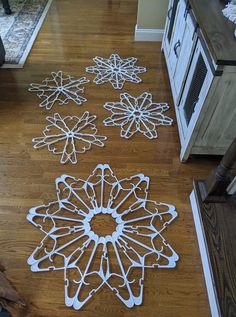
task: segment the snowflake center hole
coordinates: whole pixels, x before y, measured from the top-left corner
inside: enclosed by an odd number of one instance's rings
[[[115,68],[114,66],[113,71],[118,72],[119,72],[120,69],[116,67]]]
[[[136,110],[132,113],[136,116],[140,116],[141,114],[142,113],[138,110]]]
[[[117,223],[115,219],[109,214],[97,214],[91,219],[90,224],[92,231],[100,237],[103,237],[110,236],[116,231]]]
[[[74,132],[70,131],[69,133],[68,131],[68,135],[67,133],[68,137],[74,137]]]

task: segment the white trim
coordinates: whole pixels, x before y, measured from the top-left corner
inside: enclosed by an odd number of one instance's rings
[[[234,178],[227,188],[227,191],[229,195],[234,195],[236,192],[236,177],[234,177]]]
[[[46,16],[51,4],[53,0],[49,0],[44,10],[32,35],[22,56],[18,64],[4,64],[0,67],[3,68],[23,68],[25,62],[28,56],[36,38],[38,34]]]
[[[142,29],[137,26],[139,25],[136,25],[135,30],[135,41],[162,41],[164,33],[164,29]]]
[[[218,299],[213,276],[210,260],[206,244],[206,240],[202,222],[199,212],[199,208],[196,199],[194,191],[191,192],[190,198],[196,231],[198,240],[202,263],[205,279],[207,290],[208,296],[211,312],[212,317],[221,317],[221,314],[219,306]]]

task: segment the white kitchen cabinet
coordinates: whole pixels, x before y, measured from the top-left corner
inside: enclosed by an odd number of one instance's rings
[[[217,51],[219,47],[217,40],[220,31],[216,29],[214,34],[214,23],[209,20],[204,20],[201,16],[209,14],[210,19],[221,19],[224,27],[225,23],[221,10],[210,12],[209,8],[205,8],[208,12],[204,12],[203,0],[192,0],[188,1],[184,0],[170,0],[162,48],[165,56],[173,97],[179,132],[181,147],[180,157],[181,161],[186,161],[191,154],[224,154],[230,144],[236,136],[236,46],[232,51],[232,57],[228,50]],[[231,27],[227,25],[226,30],[222,30],[223,34],[219,37],[221,42],[223,37],[229,36],[233,37],[233,32],[229,34],[225,32],[231,30]],[[198,15],[200,11],[203,15]],[[226,40],[231,42],[231,38]],[[211,32],[207,32],[210,28]],[[225,55],[221,55],[222,51]]]

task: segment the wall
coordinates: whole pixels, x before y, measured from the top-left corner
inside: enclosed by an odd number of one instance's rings
[[[137,27],[140,29],[164,29],[166,16],[167,12],[168,2],[170,1],[166,0],[139,0],[138,4],[138,8]]]

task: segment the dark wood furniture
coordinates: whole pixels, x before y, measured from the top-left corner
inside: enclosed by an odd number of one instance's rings
[[[0,38],[0,65],[2,65],[4,63],[5,59],[5,54],[6,54],[3,43],[1,37]]]
[[[1,0],[2,2],[5,13],[8,15],[12,14],[12,13],[9,2],[8,0]]]
[[[5,271],[4,267],[0,265],[0,317],[12,317],[12,314],[7,310],[9,309],[8,307],[9,303],[16,303],[20,301],[19,297],[16,291],[9,281],[7,279],[3,272]]]
[[[206,180],[202,181],[194,181],[194,190],[190,196],[201,256],[211,310],[213,317],[231,317],[236,316],[236,195],[229,195],[226,190],[232,180],[232,169],[235,168],[236,158],[236,138],[218,166]]]
[[[12,316],[6,309],[2,308],[2,310],[0,312],[0,317],[12,317]]]
[[[5,50],[1,37],[0,38],[0,67],[5,61],[5,56],[6,54]],[[6,14],[8,15],[12,14],[12,13],[9,2],[8,0],[1,0],[2,2],[5,13]]]

